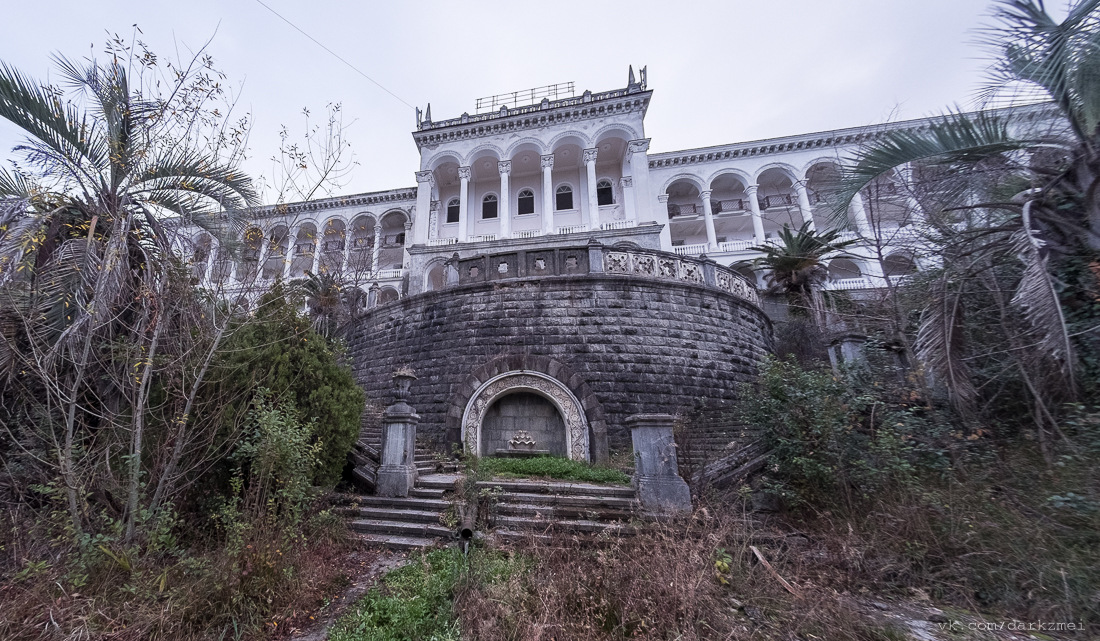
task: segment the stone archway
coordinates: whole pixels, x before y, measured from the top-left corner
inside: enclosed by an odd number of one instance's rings
[[[470,398],[463,413],[461,438],[467,452],[481,453],[481,430],[486,414],[495,401],[509,394],[520,392],[532,392],[550,401],[561,415],[565,425],[566,451],[571,460],[590,461],[590,455],[588,423],[581,403],[569,389],[559,381],[542,373],[530,371],[512,371],[495,376],[481,385]]]

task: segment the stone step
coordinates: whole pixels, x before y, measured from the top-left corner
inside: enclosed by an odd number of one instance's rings
[[[533,529],[539,532],[548,532],[553,531],[562,532],[599,533],[615,534],[626,536],[633,535],[637,532],[634,527],[615,522],[604,522],[585,519],[559,519],[553,520],[535,519],[526,517],[496,516],[494,520],[494,525],[505,530],[516,530]]]
[[[610,521],[628,521],[635,517],[634,513],[628,510],[596,509],[555,505],[544,505],[503,502],[496,505],[496,513],[501,516],[510,516],[534,518],[545,520],[563,520],[576,519],[605,522]]]
[[[416,488],[435,489],[447,491],[453,491],[455,486],[455,481],[463,477],[459,474],[427,474],[419,476],[416,483]]]
[[[579,508],[608,508],[629,511],[639,509],[639,505],[635,498],[577,495],[560,495],[504,492],[499,498],[500,503],[548,505]]]
[[[493,488],[499,488],[505,492],[535,494],[578,495],[606,497],[626,497],[633,498],[635,494],[634,488],[623,486],[600,485],[585,483],[577,483],[557,481],[499,480],[478,482],[478,487]]]
[[[374,506],[345,509],[348,516],[377,521],[392,521],[406,523],[424,523],[439,524],[441,511],[409,509],[405,508]]]
[[[440,540],[436,538],[385,535],[381,534],[357,534],[356,538],[360,541],[369,546],[376,547],[382,547],[393,550],[419,550],[436,545]]]
[[[355,497],[354,501],[360,506],[400,508],[429,511],[444,511],[452,504],[448,501],[439,499],[408,497],[385,497],[370,495],[361,495]]]
[[[352,531],[359,533],[378,534],[402,536],[451,538],[453,534],[450,530],[438,524],[418,523],[411,523],[381,519],[354,519],[349,522],[349,526]]]
[[[413,498],[432,499],[442,500],[445,490],[438,488],[415,487],[410,489],[409,493],[409,497]]]

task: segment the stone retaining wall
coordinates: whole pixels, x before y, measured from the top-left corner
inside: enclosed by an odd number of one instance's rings
[[[682,413],[701,397],[727,404],[734,401],[738,383],[753,380],[758,363],[771,344],[771,325],[759,308],[731,292],[704,284],[646,279],[629,274],[586,273],[573,276],[557,276],[471,283],[402,299],[371,310],[359,319],[348,340],[356,374],[369,397],[387,399],[391,391],[390,374],[401,365],[411,365],[418,375],[409,400],[421,416],[420,437],[442,449],[459,442],[463,408],[480,385],[498,374],[524,369],[544,373],[564,383],[583,406],[590,431],[591,455],[594,460],[606,459],[609,450],[630,447],[624,418],[639,413]]]

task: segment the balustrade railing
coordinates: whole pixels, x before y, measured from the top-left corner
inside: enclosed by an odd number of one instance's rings
[[[727,199],[725,200],[712,200],[712,213],[716,214],[720,213],[737,212],[744,212],[747,208],[744,199]]]
[[[403,269],[390,269],[388,270],[380,270],[375,273],[374,277],[379,280],[394,279],[402,278],[403,274]]]
[[[676,254],[683,255],[692,256],[704,253],[707,249],[707,244],[697,244],[676,246],[672,248]]]
[[[739,241],[735,241],[723,242],[719,244],[720,251],[728,252],[745,251],[756,245],[754,240],[741,240]]]
[[[538,237],[542,235],[542,231],[537,229],[532,230],[528,230],[518,231],[512,233],[513,238],[529,238]]]
[[[295,245],[295,255],[309,255],[313,253],[314,247],[313,243],[301,243]]]
[[[587,227],[584,225],[574,225],[570,226],[563,226],[557,228],[556,233],[560,235],[564,234],[581,233],[587,231]]]
[[[632,228],[636,226],[636,222],[632,220],[626,220],[622,221],[617,221],[601,223],[600,228],[602,230],[611,230]]]
[[[475,235],[468,238],[467,242],[488,242],[497,240],[497,235],[493,234],[487,234],[483,235]]]
[[[449,238],[436,238],[428,239],[427,246],[444,246],[458,243],[458,239],[453,237]]]
[[[341,251],[345,249],[345,241],[341,239],[339,240],[333,240],[325,241],[323,245],[323,251],[329,252],[330,251]]]
[[[791,194],[782,194],[780,195],[771,195],[760,198],[760,202],[761,208],[766,209],[774,207],[791,206],[795,203]]]

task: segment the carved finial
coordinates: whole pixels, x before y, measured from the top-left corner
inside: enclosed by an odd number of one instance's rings
[[[640,80],[641,88],[645,91],[647,84],[647,67],[643,66],[640,70]]]
[[[632,65],[629,65],[629,69],[628,86],[636,84],[635,83],[635,76],[633,70]]]
[[[417,107],[415,108],[416,114],[416,125],[418,129],[422,126],[422,113],[421,108]]]
[[[432,120],[431,116],[430,103],[428,103],[424,116],[424,120],[425,122],[430,124]]]

